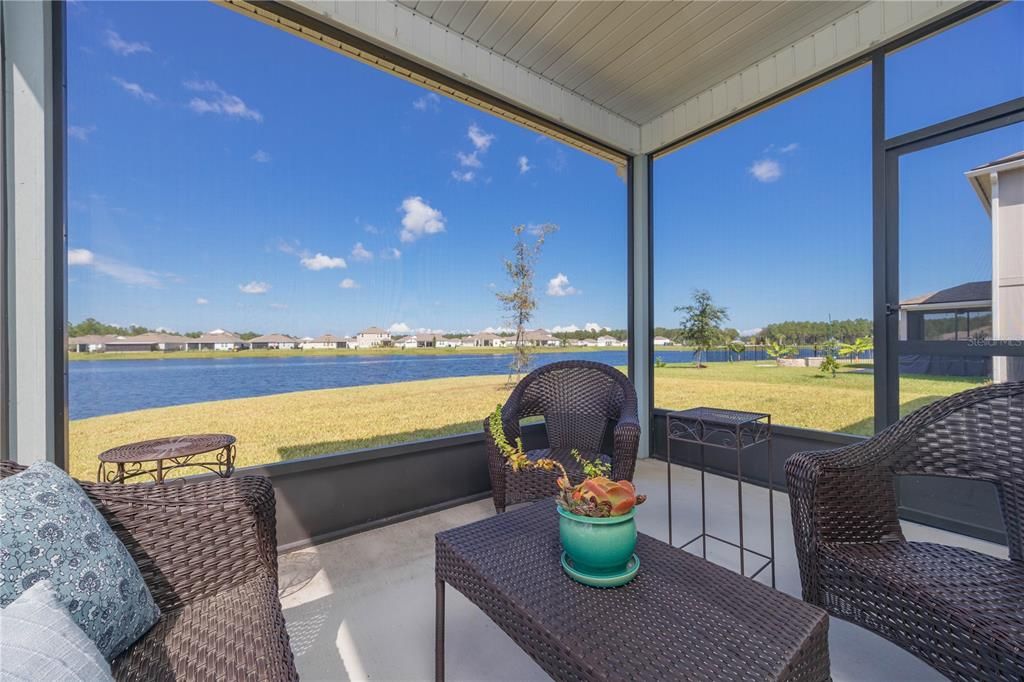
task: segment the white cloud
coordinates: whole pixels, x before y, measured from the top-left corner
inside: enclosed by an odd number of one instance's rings
[[[498,326],[500,327],[488,327],[480,331],[485,333],[502,334],[506,334],[515,331],[511,328]]]
[[[608,330],[611,328],[594,322],[589,322],[584,325],[584,330],[590,332],[598,332]]]
[[[435,111],[439,110],[440,98],[436,93],[428,92],[419,98],[413,101],[413,108],[420,111],[432,110]]]
[[[379,234],[380,230],[375,225],[369,224],[365,224],[363,227],[364,231],[370,234]]]
[[[263,150],[259,148],[250,158],[254,161],[260,163],[268,163],[272,160],[270,154]]]
[[[524,156],[519,156],[517,161],[520,174],[524,174],[533,169],[531,165],[530,165],[528,157]]]
[[[794,143],[796,142],[785,145],[778,150],[782,153],[790,153],[797,150],[799,147],[799,143]]]
[[[95,256],[89,249],[69,249],[68,254],[68,266],[91,265],[94,263]]]
[[[278,310],[283,310],[288,308],[288,305],[283,303],[270,303],[269,306],[270,308]]]
[[[434,234],[444,232],[446,220],[442,213],[428,204],[420,196],[412,196],[403,200],[401,209],[404,213],[402,220],[403,229],[400,234],[401,241],[407,243],[413,242],[424,235]]]
[[[551,328],[551,333],[570,333],[580,331],[580,328],[574,324],[570,325],[556,325]]]
[[[244,293],[249,294],[264,294],[271,289],[271,285],[262,281],[251,281],[248,283],[239,285],[239,290]]]
[[[462,171],[454,170],[450,173],[454,179],[459,182],[471,182],[475,177],[475,171]]]
[[[205,298],[201,297],[200,297],[195,300],[196,305],[205,305],[209,304],[209,300]]]
[[[342,257],[332,257],[318,252],[313,256],[308,256],[301,258],[300,262],[303,267],[309,270],[316,271],[327,269],[339,269],[348,267],[345,261]]]
[[[147,91],[139,83],[129,82],[122,78],[114,76],[113,79],[122,89],[145,102],[150,103],[156,102],[158,98],[155,94]]]
[[[381,250],[381,258],[388,260],[397,260],[401,258],[402,252],[398,249],[393,247],[389,247]]]
[[[761,183],[770,183],[779,179],[782,175],[782,167],[777,161],[770,159],[761,159],[753,163],[749,169],[750,174]]]
[[[88,141],[90,135],[97,130],[96,125],[82,126],[69,125],[67,131],[68,137],[84,142]]]
[[[106,39],[105,43],[109,49],[122,56],[126,56],[138,53],[148,53],[153,52],[147,43],[142,42],[126,41],[115,31],[109,29],[106,33]]]
[[[547,294],[550,296],[563,297],[582,293],[570,284],[569,278],[564,274],[559,272],[556,276],[550,279],[547,286]]]
[[[464,152],[457,152],[456,156],[459,161],[460,165],[466,167],[479,168],[483,165],[478,156],[478,152],[475,151],[469,154],[465,154]]]
[[[352,259],[356,261],[371,261],[373,258],[373,254],[365,248],[361,242],[357,242],[352,249],[351,254]]]
[[[467,132],[467,134],[477,151],[485,152],[496,137],[492,134],[487,133],[475,124],[471,124]]]
[[[741,329],[739,333],[741,337],[746,337],[759,335],[764,329],[760,327],[750,328],[751,329],[742,330]]]
[[[546,233],[554,232],[559,229],[557,225],[550,223],[537,224],[531,223],[527,225],[526,232],[533,236],[538,237]]]
[[[189,103],[189,108],[200,114],[210,113],[260,122],[264,119],[260,112],[251,108],[239,97],[223,90],[215,81],[186,81],[183,87],[196,92],[210,93],[205,97],[194,96]]]
[[[69,249],[68,254],[68,266],[85,266],[90,267],[94,270],[126,284],[145,286],[156,288],[161,288],[163,284],[161,277],[158,273],[98,255],[87,249]]]
[[[390,325],[388,329],[389,332],[394,334],[395,333],[401,334],[408,333],[412,330],[410,328],[405,322],[397,322]]]
[[[358,283],[354,280],[350,278],[345,278],[339,283],[339,287],[343,289],[354,289],[359,288]]]

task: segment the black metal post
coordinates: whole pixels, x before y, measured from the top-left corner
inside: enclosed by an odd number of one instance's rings
[[[436,596],[435,611],[435,681],[440,682],[445,679],[444,660],[445,656],[444,647],[445,609],[445,582],[437,577],[435,580]]]

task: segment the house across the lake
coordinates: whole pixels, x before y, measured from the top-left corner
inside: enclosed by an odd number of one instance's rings
[[[655,336],[652,342],[654,346],[667,346],[672,344],[671,339],[661,336]]]
[[[299,339],[284,334],[276,333],[254,337],[248,342],[251,349],[294,349],[298,347],[300,343]]]
[[[389,332],[379,327],[372,326],[363,330],[356,335],[354,343],[350,346],[358,348],[365,348],[388,347],[392,345],[392,338]]]
[[[70,337],[68,340],[68,349],[72,352],[103,352],[106,347],[106,343],[111,340],[118,338],[114,335],[82,335],[84,336]]]
[[[123,336],[113,337],[105,342],[105,352],[143,352],[160,351],[165,352],[186,350],[190,338],[174,334],[157,332],[148,332],[134,336]]]
[[[349,337],[339,337],[329,333],[301,342],[301,348],[306,349],[335,349],[348,348],[351,338]]]
[[[197,338],[189,339],[186,350],[211,351],[236,351],[241,350],[247,347],[247,343],[240,336],[222,329],[216,329],[203,334]]]

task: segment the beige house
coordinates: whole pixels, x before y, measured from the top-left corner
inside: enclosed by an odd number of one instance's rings
[[[119,336],[106,340],[105,347],[106,352],[144,352],[161,351],[165,352],[186,350],[188,343],[192,340],[187,337],[174,334],[155,332],[149,332],[128,337]]]
[[[334,349],[347,348],[351,339],[348,337],[338,337],[329,333],[301,342],[301,348],[306,349]]]
[[[652,342],[654,346],[667,346],[672,344],[671,339],[661,336],[655,336]]]
[[[114,335],[82,335],[84,336],[70,337],[68,340],[68,349],[72,352],[103,352],[106,347],[106,343],[111,340],[118,338]]]
[[[499,347],[503,345],[502,337],[490,332],[480,332],[480,333],[467,337],[463,341],[463,345],[467,345],[475,347]]]
[[[604,347],[617,346],[626,345],[621,341],[613,336],[605,335],[597,338],[596,343],[597,347]]]
[[[299,347],[300,340],[294,337],[278,333],[274,333],[256,337],[250,340],[249,344],[251,349],[294,349]]]
[[[447,338],[443,336],[438,336],[436,347],[441,348],[455,348],[463,346],[463,340],[460,338]]]
[[[247,343],[236,334],[219,329],[205,333],[196,339],[189,339],[187,346],[187,350],[235,351],[241,350],[247,347]]]
[[[545,329],[528,330],[524,335],[524,340],[527,345],[542,347],[556,347],[561,345],[561,341]]]
[[[358,348],[363,348],[386,347],[392,345],[392,339],[391,335],[388,331],[378,327],[372,326],[358,333],[355,338],[354,346]]]
[[[968,171],[966,175],[990,218],[992,234],[992,277],[990,293],[991,307],[991,338],[997,340],[1024,341],[1024,150]],[[1024,357],[993,357],[993,379],[997,382],[1024,380]]]

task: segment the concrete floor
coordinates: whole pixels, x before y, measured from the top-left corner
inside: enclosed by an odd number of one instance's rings
[[[434,610],[434,533],[491,516],[494,512],[490,500],[484,500],[280,556],[281,598],[300,677],[305,680],[427,680],[433,676]],[[547,680],[548,676],[476,607],[449,587],[447,594],[447,675],[449,680]],[[830,653],[834,680],[942,680],[941,676],[909,654],[872,633],[832,617],[830,624]],[[635,481],[648,500],[637,515],[640,531],[667,541],[667,511],[666,464],[645,459],[638,463]],[[677,543],[699,532],[699,475],[694,470],[673,466],[674,539]],[[799,597],[800,587],[786,495],[775,493],[775,517],[778,589]],[[734,480],[708,476],[708,531],[734,538],[736,519],[736,489]],[[748,546],[767,548],[767,490],[754,486],[744,487],[745,520]],[[903,525],[908,538],[960,545],[1005,557],[1005,547],[909,523]],[[737,566],[736,550],[709,552],[709,558],[730,567]]]

